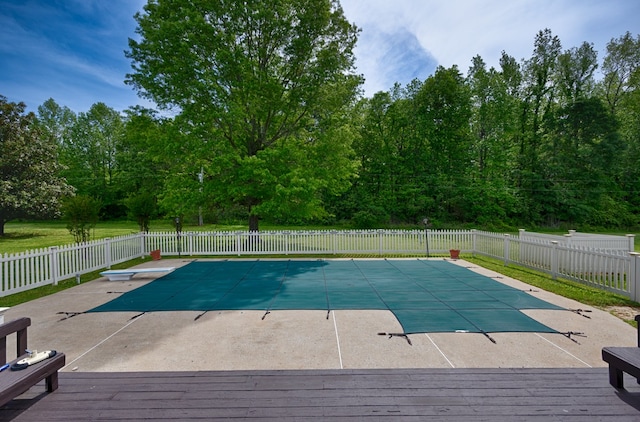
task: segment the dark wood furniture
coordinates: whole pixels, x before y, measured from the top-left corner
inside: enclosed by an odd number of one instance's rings
[[[640,384],[640,315],[636,315],[635,319],[638,323],[638,347],[606,347],[602,349],[602,359],[609,364],[609,381],[612,386],[618,389],[624,389],[623,374],[625,372],[630,375],[635,377]]]
[[[21,370],[15,371],[8,368],[0,372],[0,406],[4,405],[10,401],[28,390],[39,382],[44,379],[47,392],[52,392],[58,388],[58,370],[62,368],[65,364],[65,355],[58,352],[55,356]],[[10,364],[28,356],[25,352],[27,348],[27,327],[31,325],[31,318],[20,318],[0,325],[0,357],[1,361],[0,365],[4,365],[7,361],[7,336],[16,332],[16,359],[7,363]]]

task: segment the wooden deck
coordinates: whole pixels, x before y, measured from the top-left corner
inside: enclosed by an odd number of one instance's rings
[[[439,420],[472,421],[594,421],[599,420],[640,421],[640,386],[631,378],[625,379],[628,390],[618,391],[609,385],[606,367],[594,369],[416,369],[352,370],[146,372],[130,373],[60,373],[59,390],[46,395],[41,384],[0,409],[0,421],[60,421],[117,420],[138,421],[161,420],[205,420],[228,419],[271,421],[308,420],[356,420],[369,419],[405,421]]]

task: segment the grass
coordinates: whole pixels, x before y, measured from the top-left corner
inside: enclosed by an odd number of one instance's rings
[[[61,221],[50,221],[48,222],[10,222],[5,225],[5,236],[0,238],[0,254],[9,253],[16,253],[43,248],[66,245],[74,243],[74,239],[66,227],[66,223]],[[101,239],[125,235],[139,232],[139,226],[134,222],[126,221],[99,222],[92,232],[92,239]],[[248,230],[248,224],[208,224],[203,226],[191,225],[183,225],[183,231],[229,231]],[[324,226],[285,226],[266,223],[261,223],[260,230],[329,230],[335,228]],[[158,220],[152,222],[151,227],[152,231],[175,231],[172,221],[167,220]]]
[[[0,238],[0,254],[7,253],[17,253],[36,249],[73,244],[75,240],[66,227],[66,222],[55,221],[53,222],[10,222],[5,225],[5,236]],[[125,235],[139,232],[138,224],[128,221],[117,221],[115,222],[99,222],[92,232],[92,239],[101,239]],[[208,225],[204,226],[184,226],[183,231],[243,230],[247,228],[240,225]],[[175,230],[171,222],[167,221],[156,221],[150,226],[156,231],[171,231]]]
[[[480,266],[539,288],[579,302],[588,305],[602,309],[618,306],[634,308],[640,314],[640,304],[624,296],[612,293],[579,283],[559,278],[554,280],[547,274],[523,267],[512,265],[506,266],[501,261],[485,257],[477,257],[464,256],[463,259]],[[636,322],[632,319],[621,318],[630,324],[636,327]]]

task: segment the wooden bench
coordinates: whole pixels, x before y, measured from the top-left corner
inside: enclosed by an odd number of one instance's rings
[[[4,405],[10,401],[28,390],[39,382],[44,379],[46,391],[51,392],[58,388],[58,370],[65,366],[65,355],[58,352],[55,356],[30,366],[25,369],[14,371],[8,368],[0,372],[0,406]],[[6,363],[11,364],[19,360],[28,356],[25,352],[27,348],[27,327],[31,325],[31,318],[20,318],[0,325],[0,358],[3,366]],[[6,340],[7,336],[14,333],[17,335],[16,342],[16,359],[9,362],[6,359],[7,355]]]
[[[142,273],[167,272],[175,271],[175,267],[161,267],[159,268],[146,268],[118,270],[109,270],[101,272],[100,271],[100,275],[108,277],[109,281],[123,281],[130,280],[135,274]]]
[[[636,378],[640,384],[640,315],[636,315],[635,319],[638,324],[638,347],[606,347],[602,349],[602,359],[609,364],[609,381],[612,386],[618,389],[624,389],[623,376],[624,372]]]

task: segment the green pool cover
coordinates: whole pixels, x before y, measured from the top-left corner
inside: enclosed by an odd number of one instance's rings
[[[87,312],[113,312],[122,311],[145,312],[159,311],[274,310],[389,310],[396,316],[406,334],[433,332],[558,332],[521,313],[521,309],[564,309],[465,268],[446,261],[416,259],[355,260],[275,260],[194,262]]]

